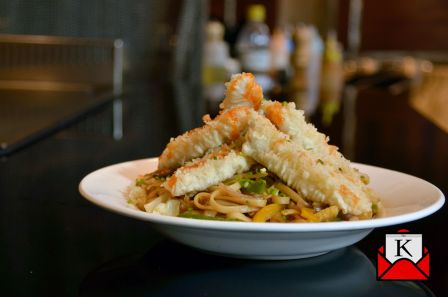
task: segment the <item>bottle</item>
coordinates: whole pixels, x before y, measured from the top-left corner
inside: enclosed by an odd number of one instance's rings
[[[308,88],[309,96],[309,102],[306,110],[307,110],[308,115],[312,115],[318,107],[320,98],[319,94],[320,92],[320,82],[321,76],[322,58],[324,49],[324,45],[322,40],[317,30],[314,26],[310,27],[312,37],[310,47],[311,45],[310,54],[310,61],[308,71],[308,78],[309,84]]]
[[[269,28],[265,23],[265,16],[266,14],[264,5],[255,4],[257,5],[250,5],[247,12],[247,18],[248,22],[242,28],[237,38],[236,47],[237,54],[240,61],[242,70],[246,72],[250,72],[254,74],[258,82],[266,93],[272,88],[272,80],[269,74],[271,66],[271,58],[270,43],[271,41]]]
[[[229,61],[230,59],[229,48],[227,44],[223,39],[224,33],[224,27],[220,22],[214,21],[207,22],[206,33],[206,41],[204,47],[203,64],[202,77],[204,96],[206,103],[208,112],[214,114],[219,110],[219,104],[225,91],[224,83],[230,78],[230,74],[228,70]]]
[[[311,116],[315,111],[318,105],[319,99],[319,92],[320,72],[323,48],[323,44],[317,31],[313,26],[304,25],[300,25],[295,28],[293,35],[294,50],[291,55],[291,62],[293,70],[293,73],[289,83],[289,89],[290,97],[293,98],[298,108],[304,110],[306,116]]]
[[[278,100],[285,100],[286,95],[285,92],[290,73],[290,49],[287,30],[278,27],[274,29],[272,34],[270,47],[272,60],[271,61],[271,68],[270,72],[273,83],[273,86],[270,95]]]
[[[332,122],[334,115],[339,111],[344,83],[343,58],[343,52],[341,44],[338,41],[335,32],[329,32],[325,42],[325,50],[322,68],[321,89],[321,102],[320,104],[322,112],[322,122],[325,126],[329,126]]]
[[[279,71],[286,71],[289,66],[290,58],[290,50],[288,47],[288,42],[285,31],[280,28],[276,28],[273,32],[271,40],[271,44],[270,47],[272,59],[271,66],[272,70],[276,72]]]

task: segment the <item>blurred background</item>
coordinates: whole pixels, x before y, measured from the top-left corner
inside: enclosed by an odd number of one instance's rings
[[[204,112],[214,115],[224,92],[224,84],[232,74],[242,71],[253,72],[264,89],[265,97],[282,101],[294,101],[317,127],[329,135],[331,139],[348,157],[358,161],[399,168],[409,172],[433,172],[440,184],[445,184],[442,164],[447,164],[448,106],[447,102],[448,4],[441,0],[418,1],[414,0],[381,1],[361,0],[276,1],[222,0],[198,1],[100,1],[48,0],[34,1],[13,0],[0,3],[0,141],[5,155],[59,128],[75,125],[77,132],[104,134],[112,133],[116,142],[123,138],[123,99],[125,108],[139,96],[115,96],[151,87],[161,94],[146,97],[153,109],[162,108],[157,115],[165,125],[170,136],[199,125]],[[112,105],[104,107],[113,109],[112,127],[109,120],[74,120],[111,98],[107,93],[115,95]],[[93,97],[98,99],[66,99],[70,97]],[[37,100],[39,96],[47,98],[44,106]],[[150,116],[140,109],[137,117]],[[151,152],[158,155],[161,145]],[[51,99],[65,97],[67,102]],[[163,143],[167,137],[161,136],[159,142]],[[127,133],[132,135],[135,131],[131,128]],[[139,125],[139,129],[152,129]]]

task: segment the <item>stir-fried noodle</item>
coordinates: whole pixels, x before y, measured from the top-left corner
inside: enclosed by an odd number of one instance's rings
[[[316,222],[360,219],[355,216],[344,216],[336,206],[330,206],[322,203],[308,202],[296,191],[281,181],[277,176],[256,164],[249,172],[242,173],[204,191],[181,196],[175,197],[161,185],[169,174],[165,172],[158,171],[138,178],[128,194],[129,202],[144,211],[166,215],[200,219],[229,220],[251,222]]]

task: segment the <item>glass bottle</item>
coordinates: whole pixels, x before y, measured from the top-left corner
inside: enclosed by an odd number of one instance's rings
[[[264,5],[257,4],[249,6],[247,13],[248,22],[242,28],[238,36],[236,44],[236,48],[243,72],[250,72],[254,74],[258,82],[266,93],[272,88],[272,80],[269,74],[271,66],[271,57],[270,44],[271,40],[269,27],[266,25],[265,20],[266,14]]]

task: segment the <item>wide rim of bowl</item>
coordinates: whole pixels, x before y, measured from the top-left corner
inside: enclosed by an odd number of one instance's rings
[[[119,163],[107,166],[94,171],[85,176],[81,181],[79,185],[79,191],[84,198],[97,206],[118,214],[137,219],[150,222],[155,224],[186,228],[216,230],[240,232],[280,232],[284,233],[291,232],[315,232],[342,231],[368,229],[396,225],[413,221],[429,216],[439,210],[443,205],[445,201],[444,195],[438,187],[418,177],[397,171],[380,167],[359,163],[351,162],[355,166],[369,167],[389,172],[392,174],[400,174],[411,178],[424,184],[433,195],[437,195],[437,200],[430,205],[422,209],[403,214],[366,220],[310,223],[297,224],[277,223],[234,222],[223,221],[201,220],[177,217],[172,217],[146,213],[140,210],[126,206],[119,206],[108,203],[85,190],[86,184],[92,179],[103,173],[121,166],[125,166],[137,162],[157,162],[157,158],[147,158]]]

